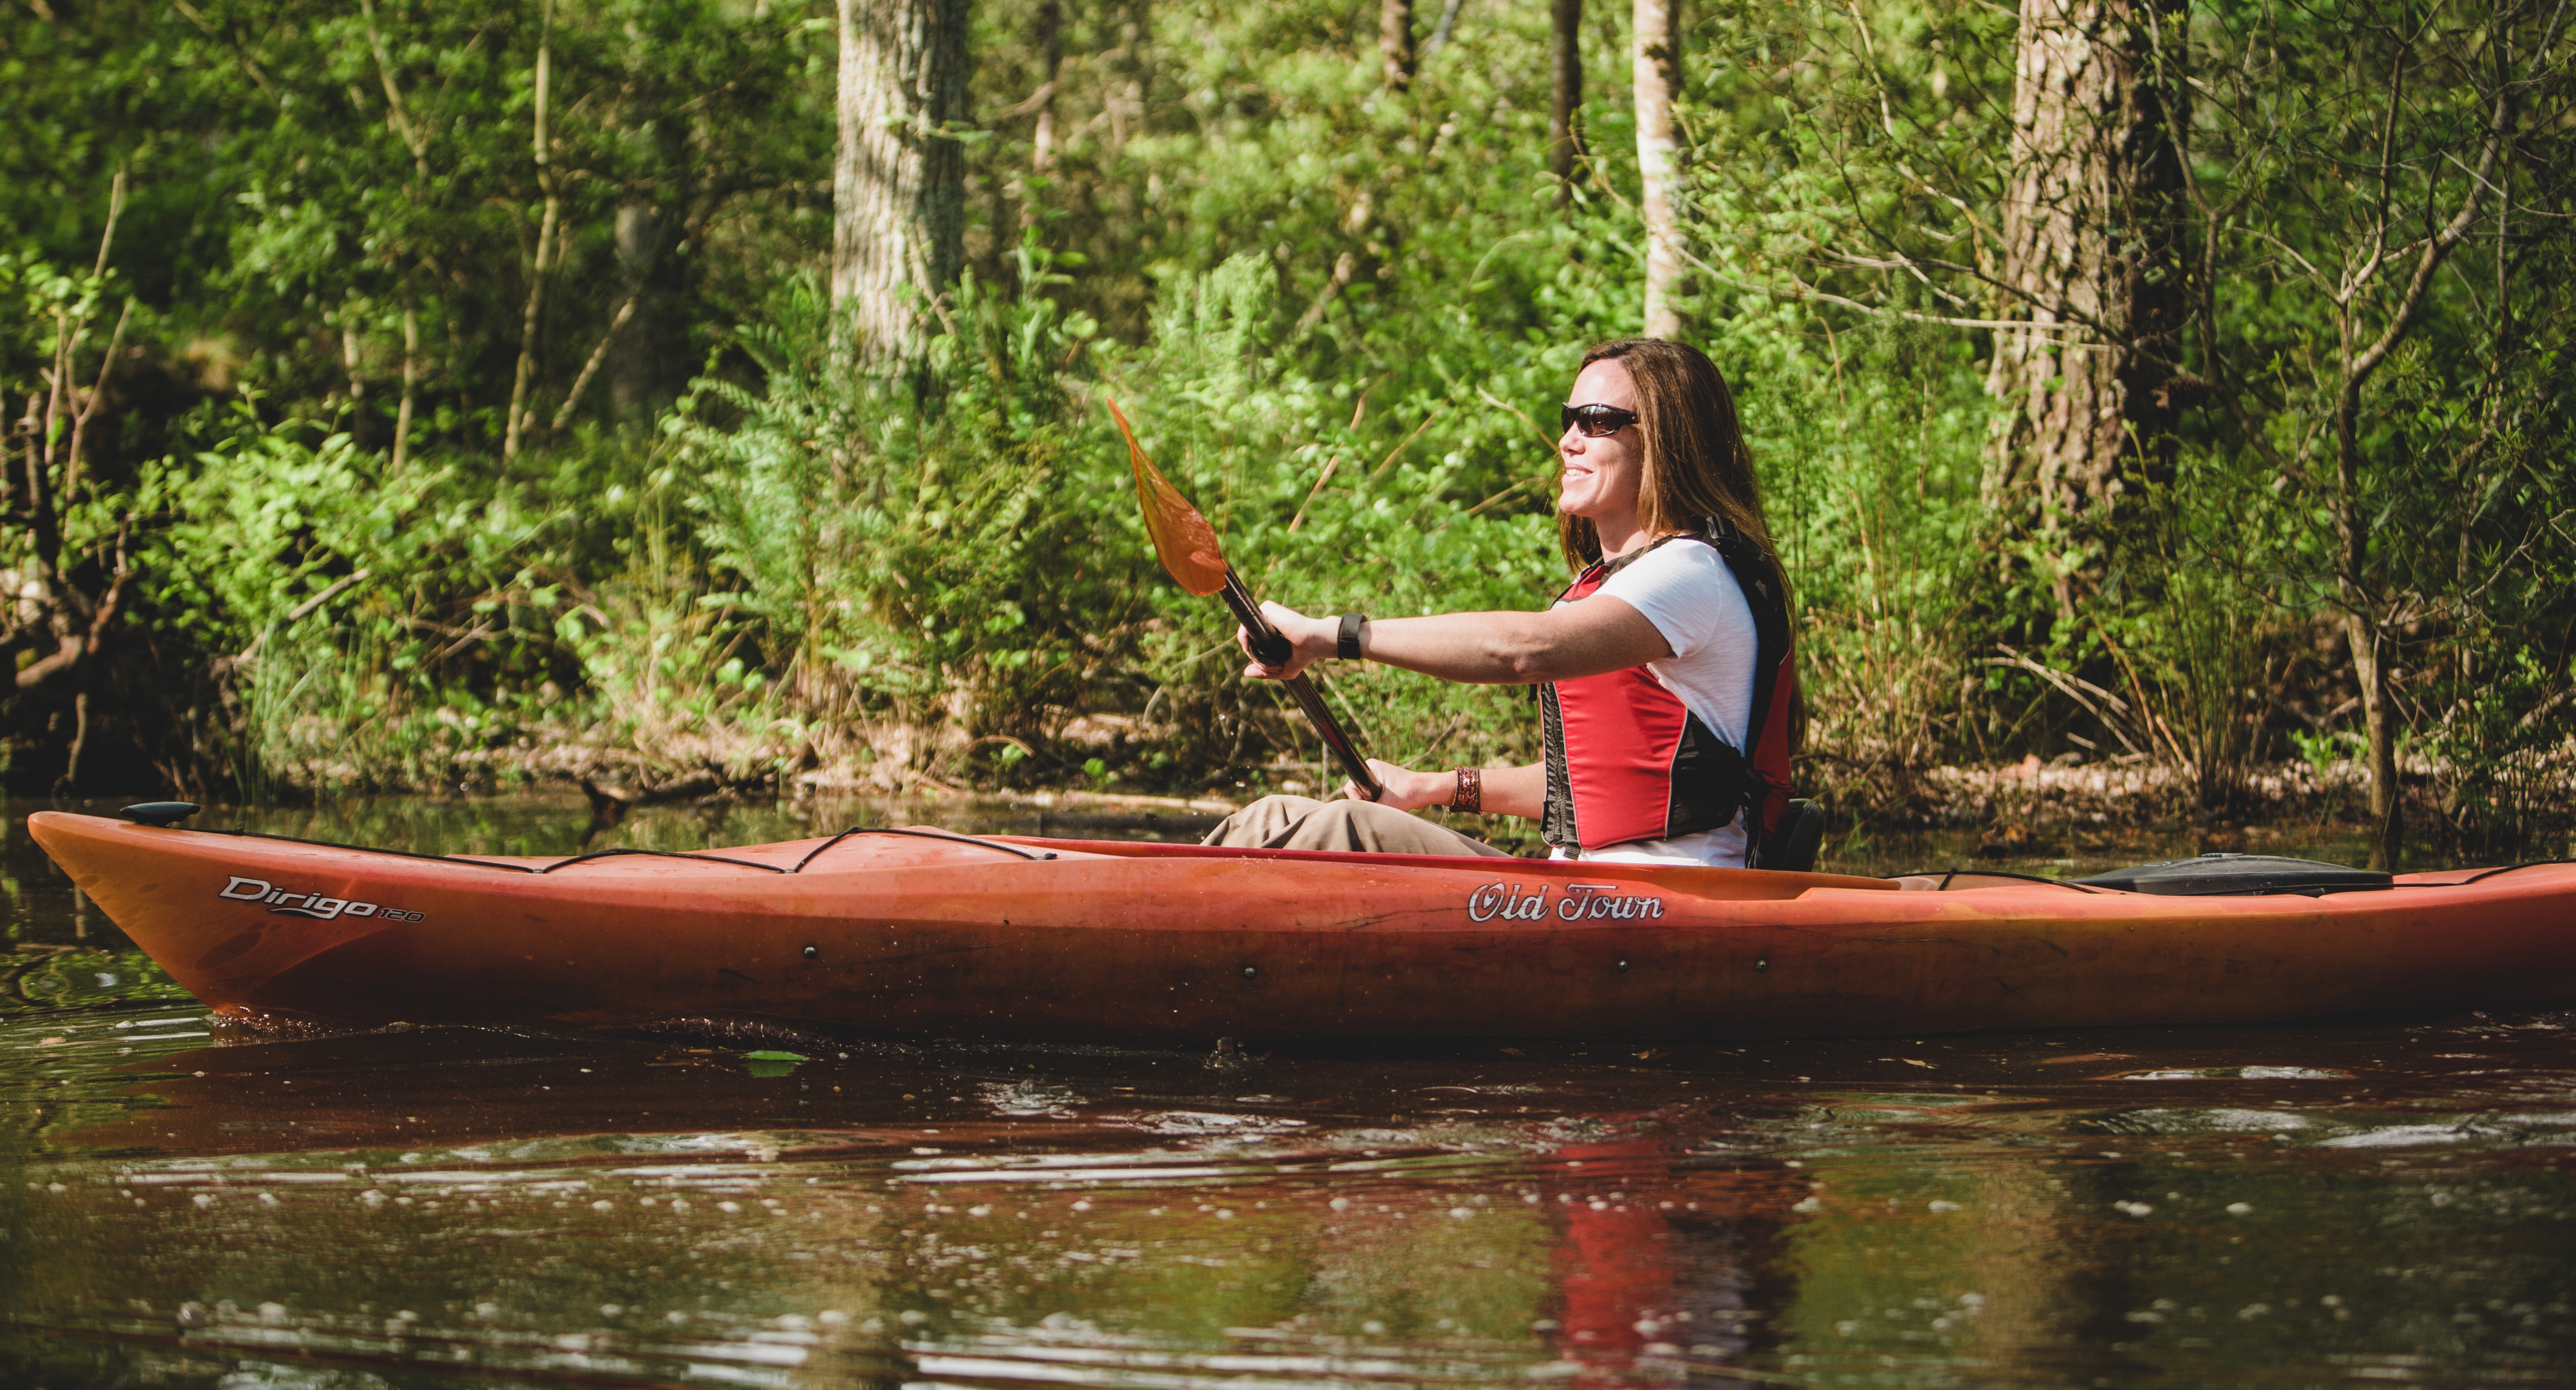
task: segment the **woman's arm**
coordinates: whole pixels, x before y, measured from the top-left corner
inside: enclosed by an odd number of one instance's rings
[[[1525,684],[1577,678],[1630,668],[1674,654],[1659,630],[1633,606],[1609,595],[1595,595],[1542,612],[1489,612],[1366,621],[1358,636],[1364,658],[1462,683]],[[1249,665],[1247,675],[1282,680],[1337,652],[1339,617],[1311,619],[1275,603],[1264,603],[1262,612],[1293,646],[1286,666]],[[1545,775],[1542,763],[1483,772],[1481,782],[1481,811],[1537,819],[1545,807]],[[1379,803],[1403,811],[1450,804],[1456,785],[1455,772],[1418,772],[1371,758],[1368,765],[1386,790]],[[1343,794],[1357,799],[1363,794],[1346,781]],[[1249,636],[1238,628],[1238,640],[1249,654]]]
[[[1534,764],[1513,768],[1484,770],[1481,779],[1481,812],[1537,819],[1543,814],[1545,786],[1544,764]],[[1406,812],[1428,806],[1449,806],[1456,787],[1455,771],[1417,772],[1372,758],[1367,763],[1386,791],[1378,803]],[[1366,799],[1356,786],[1346,780],[1342,795],[1352,799]]]
[[[1613,672],[1672,656],[1671,648],[1652,622],[1630,604],[1609,595],[1597,594],[1541,612],[1487,612],[1369,620],[1360,626],[1360,646],[1364,658],[1457,682],[1480,684],[1531,684]],[[1275,603],[1264,603],[1261,610],[1295,648],[1287,665],[1275,668],[1255,663],[1247,667],[1246,675],[1283,680],[1337,651],[1338,617],[1310,618]],[[1248,636],[1237,632],[1249,655]]]

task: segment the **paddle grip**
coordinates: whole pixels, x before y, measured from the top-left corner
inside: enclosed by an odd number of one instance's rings
[[[1371,802],[1382,800],[1384,789],[1309,679],[1302,673],[1282,684],[1350,777]],[[1283,666],[1293,654],[1292,644],[1263,617],[1249,591],[1229,568],[1221,595],[1246,631],[1254,657],[1266,666]]]
[[[1264,665],[1276,667],[1285,665],[1293,654],[1292,645],[1261,614],[1249,591],[1229,568],[1221,595],[1246,630],[1253,655]]]

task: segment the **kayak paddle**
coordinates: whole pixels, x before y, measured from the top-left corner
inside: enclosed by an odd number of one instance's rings
[[[1164,569],[1188,592],[1196,596],[1220,595],[1249,635],[1252,652],[1264,665],[1283,666],[1293,653],[1289,642],[1263,617],[1251,594],[1225,561],[1214,529],[1156,468],[1136,440],[1125,416],[1113,400],[1107,404],[1128,445],[1142,515]],[[1382,798],[1383,788],[1306,675],[1302,673],[1282,683],[1353,781],[1373,802]]]

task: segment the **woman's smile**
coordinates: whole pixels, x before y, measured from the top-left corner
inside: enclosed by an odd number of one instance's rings
[[[1558,443],[1562,467],[1560,509],[1623,533],[1632,529],[1643,480],[1643,441],[1639,426],[1629,425],[1605,436],[1588,436],[1577,426],[1568,426]],[[1568,397],[1568,405],[1605,405],[1632,411],[1637,407],[1634,383],[1625,365],[1614,358],[1589,364],[1578,377]]]

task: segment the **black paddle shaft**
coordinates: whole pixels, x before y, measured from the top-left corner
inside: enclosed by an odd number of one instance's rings
[[[1353,781],[1372,802],[1382,799],[1384,789],[1311,682],[1302,673],[1282,683]],[[1290,643],[1262,616],[1249,591],[1229,568],[1221,594],[1249,635],[1249,644],[1257,660],[1274,667],[1284,665],[1294,653]]]

